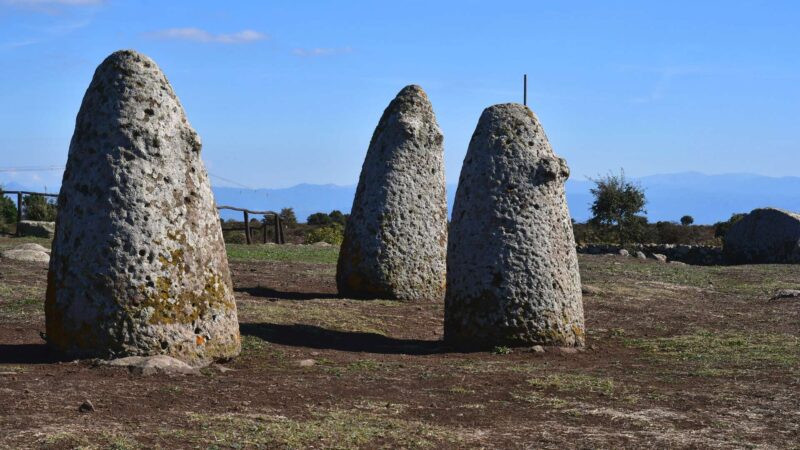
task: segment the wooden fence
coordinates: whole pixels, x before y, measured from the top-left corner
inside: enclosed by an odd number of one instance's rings
[[[274,242],[277,244],[284,244],[285,240],[283,222],[279,214],[273,211],[255,211],[231,206],[221,205],[216,208],[220,210],[224,209],[243,212],[244,227],[238,228],[226,228],[226,230],[241,231],[245,231],[246,243],[249,245],[253,243],[253,239],[252,232],[260,228],[262,236],[263,243],[267,243],[267,233],[268,225],[267,216],[273,216]],[[261,227],[254,227],[250,224],[250,215],[264,215]]]
[[[23,201],[23,197],[26,195],[39,195],[45,197],[57,198],[59,194],[42,193],[38,192],[22,191],[7,191],[3,190],[2,194],[17,195],[17,223],[22,222],[23,207],[22,209]],[[17,236],[21,235],[20,234],[19,229],[17,229]]]
[[[225,205],[217,206],[217,210],[228,210],[239,211],[243,213],[244,223],[244,227],[228,228],[225,230],[240,231],[245,231],[246,243],[249,245],[253,243],[253,231],[261,229],[263,243],[267,243],[267,233],[268,225],[267,216],[273,216],[274,243],[279,244],[285,244],[285,239],[283,222],[278,212],[270,211],[257,211]],[[22,222],[23,198],[26,195],[40,195],[45,197],[58,198],[57,194],[23,191],[2,191],[2,194],[17,195],[17,223]],[[262,224],[260,227],[253,227],[250,222],[250,215],[263,215]]]

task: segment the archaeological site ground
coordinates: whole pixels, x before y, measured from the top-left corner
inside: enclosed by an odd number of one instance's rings
[[[795,298],[771,299],[779,289],[800,287],[800,272],[792,265],[691,266],[612,255],[579,255],[586,326],[586,350],[497,347],[491,351],[461,353],[442,345],[444,303],[346,300],[337,299],[335,274],[337,247],[289,245],[227,245],[242,339],[242,354],[231,361],[212,365],[194,374],[134,374],[127,369],[97,365],[90,360],[61,360],[48,351],[40,335],[45,329],[43,303],[48,265],[4,259],[0,279],[0,447],[53,449],[84,448],[136,449],[141,448],[519,448],[790,448],[800,443],[800,302]],[[31,241],[50,247],[45,239],[0,238],[0,250]]]

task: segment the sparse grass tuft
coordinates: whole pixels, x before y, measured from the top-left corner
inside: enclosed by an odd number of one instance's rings
[[[214,441],[220,448],[246,448],[264,446],[271,448],[324,448],[328,449],[379,448],[434,448],[456,446],[464,440],[453,430],[417,421],[400,419],[371,411],[353,411],[331,410],[327,411],[313,411],[307,419],[288,418],[280,415],[250,415],[232,414],[214,415],[190,413],[190,421],[199,429],[185,436],[189,443],[198,444]]]
[[[560,392],[595,393],[607,396],[612,396],[616,389],[614,381],[610,378],[594,376],[589,374],[567,373],[562,373],[558,374],[552,374],[544,377],[528,379],[527,383],[539,390],[552,389]]]

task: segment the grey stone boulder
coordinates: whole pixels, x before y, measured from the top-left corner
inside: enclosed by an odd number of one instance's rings
[[[146,356],[133,356],[120,358],[107,361],[101,361],[100,364],[115,367],[124,367],[130,370],[134,374],[147,376],[160,373],[171,374],[199,374],[198,369],[182,361],[172,357],[164,355]]]
[[[651,255],[654,257],[652,258],[659,262],[666,263],[668,260],[667,255],[655,253]]]
[[[45,248],[37,244],[24,244],[17,247],[0,252],[0,258],[31,262],[48,263],[50,260],[50,255]]]
[[[726,259],[729,263],[740,264],[765,263],[800,263],[800,214],[774,208],[760,208],[752,211],[740,220],[731,226],[724,238],[723,252]]]
[[[403,88],[385,110],[374,133],[363,165],[350,216],[345,229],[337,266],[337,283],[339,294],[344,297],[359,298],[441,301],[444,295],[446,266],[447,220],[443,150],[443,139],[428,97],[420,87],[412,85]]]
[[[24,236],[48,238],[53,238],[55,227],[55,222],[39,221],[30,221],[24,220],[17,223],[17,230],[20,235]]]
[[[631,256],[627,249],[620,249],[617,254],[620,256],[625,257]]]
[[[47,343],[71,357],[112,357],[168,355],[192,364],[233,357],[241,351],[237,312],[221,229],[206,170],[200,156],[201,144],[168,80],[153,60],[134,51],[118,51],[109,56],[96,70],[77,117],[58,202],[57,224],[49,271],[45,307]]]
[[[644,252],[640,251],[636,251],[635,255],[637,259],[644,260],[648,259],[647,258],[646,254]]]
[[[584,342],[584,323],[580,276],[570,216],[566,202],[564,184],[570,173],[566,162],[555,155],[537,118],[529,108],[518,104],[501,104],[484,110],[470,143],[461,171],[450,228],[448,253],[447,290],[445,304],[445,339],[450,345],[473,347],[550,345],[557,346],[582,346]]]

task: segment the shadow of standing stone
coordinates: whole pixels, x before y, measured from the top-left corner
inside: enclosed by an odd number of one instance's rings
[[[569,174],[566,162],[555,155],[538,120],[531,110],[520,104],[501,104],[485,109],[471,140],[463,165],[455,201],[449,237],[447,284],[445,311],[445,340],[451,345],[489,347],[499,345],[517,346],[538,344],[564,346],[581,346],[584,342],[584,325],[580,278],[570,216],[565,199],[564,184]]]
[[[441,300],[444,294],[447,235],[447,211],[443,155],[443,138],[426,94],[418,85],[404,87],[386,109],[374,133],[364,162],[351,213],[348,219],[337,265],[337,285],[340,296],[354,298],[376,298],[410,300]]]

